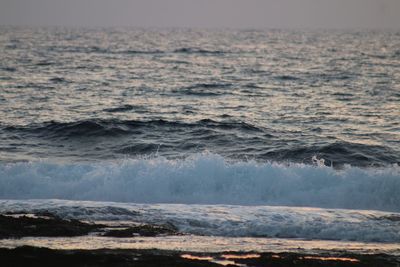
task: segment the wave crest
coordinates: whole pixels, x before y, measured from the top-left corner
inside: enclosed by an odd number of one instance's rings
[[[329,208],[369,209],[392,211],[400,211],[400,171],[398,166],[382,169],[365,169],[349,167],[339,171],[328,167],[319,167],[301,164],[284,165],[269,163],[243,162],[229,162],[221,156],[206,154],[202,154],[182,160],[169,160],[160,157],[149,159],[121,160],[116,162],[82,163],[67,164],[46,162],[0,164],[0,198],[8,199],[55,198],[62,199],[149,203],[176,203],[264,205],[307,206]]]
[[[190,123],[175,121],[169,121],[161,119],[155,120],[133,120],[103,119],[92,119],[88,120],[84,120],[71,122],[65,122],[51,121],[38,124],[34,124],[23,126],[10,126],[2,128],[7,132],[12,132],[16,133],[37,135],[55,138],[74,137],[108,136],[112,134],[136,134],[138,129],[148,130],[156,127],[163,128],[180,128],[184,130],[196,128],[225,129],[255,131],[262,131],[262,129],[244,122],[224,121],[220,122],[208,119],[205,119]],[[111,109],[111,111],[120,111],[121,108]],[[129,105],[125,108],[131,108]]]

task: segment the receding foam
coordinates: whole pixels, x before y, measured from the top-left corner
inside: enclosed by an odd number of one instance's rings
[[[45,200],[0,200],[0,212],[30,212],[46,211],[67,219],[76,219],[114,225],[126,225],[138,223],[164,224],[173,225],[182,232],[202,236],[243,237],[294,238],[308,239],[389,243],[400,243],[400,213],[377,211],[311,208],[303,207],[257,206],[223,205],[173,204],[146,204],[82,201],[58,200],[47,199]]]

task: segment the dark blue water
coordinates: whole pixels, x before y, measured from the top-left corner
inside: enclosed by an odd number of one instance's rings
[[[101,29],[71,29],[57,28],[29,29],[1,27],[0,32],[0,161],[10,162],[43,159],[70,161],[93,161],[152,155],[160,155],[171,159],[182,158],[206,151],[231,159],[245,160],[312,163],[312,157],[323,158],[326,165],[385,166],[400,162],[400,34],[396,32],[284,31],[187,30]]]

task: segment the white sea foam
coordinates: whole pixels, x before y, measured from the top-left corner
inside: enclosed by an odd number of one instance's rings
[[[219,204],[305,206],[314,207],[400,211],[400,171],[397,166],[383,169],[365,169],[349,167],[339,171],[329,167],[313,166],[301,164],[286,165],[270,163],[242,162],[230,163],[220,156],[204,154],[183,160],[168,160],[164,158],[122,160],[115,162],[81,163],[57,163],[46,161],[26,163],[1,163],[0,168],[0,199],[56,199],[151,203]]]
[[[377,211],[330,209],[295,207],[263,206],[251,206],[180,204],[145,204],[123,203],[80,201],[50,200],[2,200],[0,204],[0,212],[11,211],[32,211],[45,210],[64,218],[71,218],[115,224],[148,223],[157,224],[171,224],[177,227],[182,232],[198,235],[230,237],[252,237],[293,238],[367,242],[381,242],[400,243],[400,213],[393,213]]]

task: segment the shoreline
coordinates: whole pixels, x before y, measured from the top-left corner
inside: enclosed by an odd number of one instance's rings
[[[194,252],[177,250],[155,249],[127,249],[119,248],[113,249],[109,248],[93,249],[75,249],[66,247],[62,249],[54,249],[23,244],[12,248],[0,247],[0,261],[11,266],[107,266],[142,266],[146,267],[157,266],[203,266],[236,266],[240,267],[263,266],[346,266],[400,266],[400,260],[397,256],[385,254],[359,254],[342,251],[326,251],[316,254],[297,252],[270,252],[266,251],[260,252],[252,251]],[[18,240],[24,237],[43,237],[47,238],[58,237],[70,238],[94,235],[108,237],[133,239],[139,237],[160,237],[185,235],[171,225],[159,225],[143,224],[127,227],[112,227],[101,224],[89,223],[73,219],[69,220],[63,219],[51,213],[42,211],[35,213],[11,212],[0,214],[0,239],[13,239]]]
[[[236,266],[240,267],[263,266],[281,266],[292,267],[321,266],[399,266],[400,262],[399,258],[383,254],[368,255],[342,254],[327,254],[315,255],[296,253],[246,252],[200,253],[192,253],[176,251],[158,250],[97,249],[99,250],[57,250],[27,246],[23,246],[12,249],[0,248],[0,260],[10,266],[100,266],[145,266],[143,267],[162,266]]]

